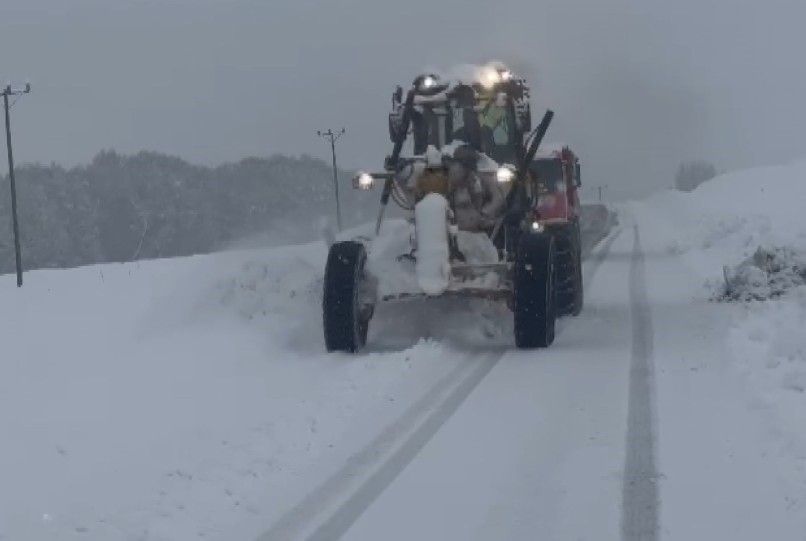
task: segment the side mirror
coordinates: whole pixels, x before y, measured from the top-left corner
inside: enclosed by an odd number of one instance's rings
[[[581,186],[581,167],[579,162],[577,160],[575,167],[575,176],[576,186]]]

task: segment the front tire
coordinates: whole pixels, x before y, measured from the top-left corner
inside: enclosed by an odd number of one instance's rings
[[[367,303],[365,288],[368,282],[365,269],[366,259],[366,250],[362,244],[352,241],[344,241],[333,244],[329,250],[324,279],[323,304],[323,320],[325,344],[328,351],[356,352],[366,344],[369,324],[372,314],[372,305]]]
[[[532,348],[548,348],[553,342],[555,337],[556,303],[554,286],[555,246],[554,238],[547,234],[525,233],[520,237],[514,273],[513,309],[514,315],[514,330],[516,346],[521,349]]]

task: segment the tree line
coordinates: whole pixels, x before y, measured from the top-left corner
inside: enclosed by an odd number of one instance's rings
[[[121,155],[114,151],[101,151],[90,164],[67,169],[58,165],[29,164],[17,167],[18,211],[25,269],[72,267],[96,263],[128,261],[210,253],[252,236],[259,242],[291,243],[308,241],[318,237],[322,219],[331,219],[335,212],[333,179],[331,165],[310,156],[292,157],[277,155],[266,158],[249,158],[215,167],[193,165],[175,157],[153,152],[141,152],[135,155]],[[345,226],[367,222],[377,209],[377,194],[351,190],[350,173],[339,171],[340,189]],[[0,176],[0,273],[14,272],[14,256],[8,179]]]

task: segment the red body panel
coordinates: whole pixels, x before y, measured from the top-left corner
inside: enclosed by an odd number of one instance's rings
[[[555,179],[556,183],[552,182],[552,188],[544,190],[539,196],[534,209],[537,221],[548,223],[555,222],[569,222],[574,221],[578,218],[580,205],[578,190],[578,182],[575,177],[577,157],[567,146],[561,150],[552,152],[547,156],[541,157],[536,160],[556,160],[562,172],[562,179]]]

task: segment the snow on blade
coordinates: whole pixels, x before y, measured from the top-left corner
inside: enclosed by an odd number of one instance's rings
[[[445,198],[438,194],[433,193],[428,195],[415,206],[415,214],[417,249],[416,275],[419,286],[427,295],[440,295],[448,288],[450,271],[449,262],[448,227],[447,220],[448,204]]]

